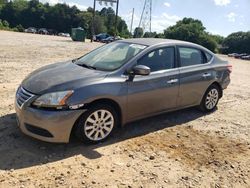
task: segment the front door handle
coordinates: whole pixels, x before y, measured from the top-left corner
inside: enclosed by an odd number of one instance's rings
[[[172,79],[166,82],[169,84],[173,84],[178,82],[178,79]]]
[[[210,77],[212,75],[209,73],[205,73],[201,76],[204,78]]]

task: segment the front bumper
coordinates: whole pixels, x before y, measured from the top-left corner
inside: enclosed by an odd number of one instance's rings
[[[56,111],[50,111],[38,109],[23,105],[21,108],[15,101],[15,107],[17,118],[18,123],[22,132],[30,136],[43,141],[61,143],[65,143],[69,142],[71,131],[75,122],[79,118],[81,114],[87,111],[83,109],[79,110]]]

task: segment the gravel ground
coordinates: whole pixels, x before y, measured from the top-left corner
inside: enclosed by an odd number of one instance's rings
[[[86,42],[87,43],[73,42],[68,38],[0,31],[0,171],[0,187],[115,187],[238,187],[250,187],[250,83],[250,62],[225,57],[233,66],[232,81],[214,113],[204,114],[193,108],[165,114],[128,124],[115,135],[105,143],[94,145],[85,145],[74,140],[68,144],[55,144],[45,143],[28,137],[21,133],[16,124],[13,106],[15,91],[22,80],[32,71],[44,65],[75,58],[95,48],[101,44]]]

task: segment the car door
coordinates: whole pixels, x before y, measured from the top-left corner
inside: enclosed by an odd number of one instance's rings
[[[179,87],[179,71],[175,64],[175,47],[166,47],[154,50],[148,53],[141,58],[137,61],[137,65],[143,65],[148,66],[151,70],[150,75],[146,76],[135,76],[134,79],[128,82],[128,110],[127,117],[131,120],[146,116],[150,114],[159,112],[176,107],[178,91]]]
[[[212,69],[210,65],[210,63],[206,63],[209,61],[205,54],[202,50],[191,47],[178,47],[179,60],[180,72],[180,86],[178,103],[178,107],[182,107],[198,105],[200,102],[213,77],[212,76]],[[210,57],[211,59],[211,54]]]

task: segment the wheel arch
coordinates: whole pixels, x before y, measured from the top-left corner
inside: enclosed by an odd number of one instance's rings
[[[209,110],[204,107],[204,103],[203,103],[205,99],[204,99],[206,95],[206,94],[209,90],[211,87],[212,86],[216,86],[218,88],[219,92],[219,97],[217,102],[217,104],[219,100],[223,95],[223,90],[220,84],[216,81],[213,82],[209,85],[204,93],[203,97],[202,98],[199,105],[199,109],[204,112],[209,112],[212,110]]]
[[[120,105],[114,100],[107,98],[100,98],[102,99],[97,99],[91,102],[86,104],[84,108],[88,109],[98,104],[106,104],[113,107],[117,113],[118,117],[118,121],[119,121],[118,125],[121,126],[123,121],[122,115],[122,111]],[[70,137],[71,139],[72,137],[77,125],[78,124],[81,117],[84,113],[82,113],[75,122],[71,130]]]
[[[97,99],[87,104],[86,107],[87,109],[95,105],[100,104],[106,104],[113,107],[116,111],[119,119],[119,123],[123,122],[122,121],[122,111],[120,105],[115,100],[107,98],[103,98],[101,99]]]
[[[201,103],[205,95],[208,90],[212,85],[216,85],[219,89],[219,97],[220,99],[223,95],[223,90],[221,85],[216,81],[213,82],[208,86],[203,95],[201,99],[200,100],[199,105]]]
[[[221,84],[220,86],[219,82],[216,81],[211,84],[210,85],[208,88],[212,86],[212,85],[216,85],[219,89],[219,98],[222,98],[223,94],[223,90]]]

